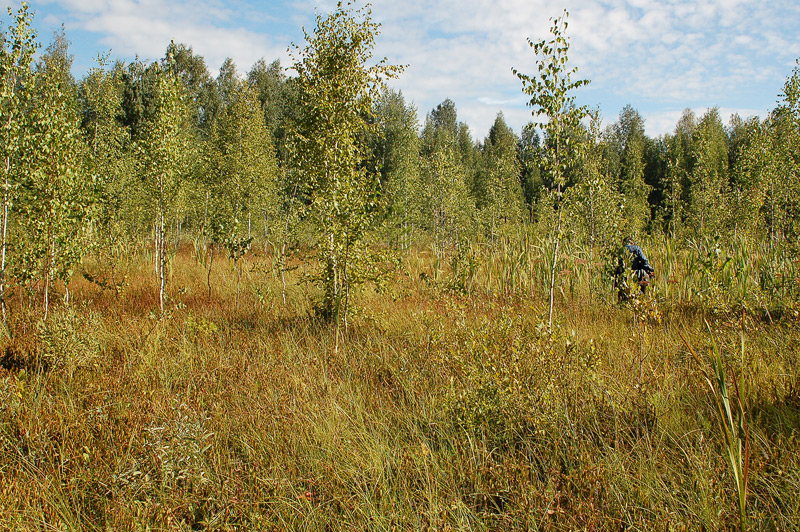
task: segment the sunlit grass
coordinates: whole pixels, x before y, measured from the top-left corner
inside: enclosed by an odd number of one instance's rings
[[[668,249],[653,241],[646,250],[661,274],[646,298],[635,305],[618,306],[601,264],[590,264],[585,250],[565,245],[552,335],[546,326],[546,267],[535,239],[522,237],[491,248],[474,245],[470,250],[477,266],[456,279],[451,261],[436,265],[428,250],[412,250],[383,293],[367,290],[357,298],[349,331],[337,348],[336,331],[313,316],[314,287],[297,282],[303,268],[291,269],[285,305],[274,259],[259,252],[244,259],[238,308],[232,265],[215,259],[208,297],[208,272],[186,246],[172,261],[167,313],[159,315],[154,271],[146,256],[132,257],[117,272],[126,282],[118,292],[80,278],[73,284],[70,308],[55,308],[47,324],[41,324],[34,301],[14,301],[0,372],[0,530],[124,530],[394,529],[509,530],[727,529],[740,526],[739,501],[702,370],[680,337],[697,349],[712,345],[702,319],[709,319],[724,364],[736,375],[748,375],[743,395],[750,436],[747,518],[753,530],[792,530],[800,518],[800,432],[797,330],[790,300],[758,299],[744,307],[736,275],[718,278],[723,300],[698,299],[701,277],[693,276],[685,290],[668,279],[685,275],[695,251]],[[748,349],[741,356],[738,333],[745,328]],[[754,255],[764,265],[776,259],[767,253]]]

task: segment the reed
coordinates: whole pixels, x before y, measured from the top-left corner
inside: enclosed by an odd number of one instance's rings
[[[745,409],[742,398],[745,382],[743,369],[740,374],[740,383],[733,379],[733,391],[729,387],[725,368],[719,348],[707,323],[712,342],[712,346],[708,356],[708,361],[704,363],[682,334],[681,337],[701,371],[713,398],[717,423],[726,455],[731,468],[738,497],[739,527],[742,532],[747,531],[747,502],[749,475],[750,443],[748,427],[745,417]],[[741,357],[744,362],[744,336],[742,332],[741,337]]]

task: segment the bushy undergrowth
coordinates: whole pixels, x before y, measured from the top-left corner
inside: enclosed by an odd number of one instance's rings
[[[588,294],[579,287],[600,285],[577,278],[574,291],[560,292],[554,329],[547,330],[543,293],[490,288],[475,267],[458,277],[457,291],[448,275],[424,275],[426,260],[414,254],[408,276],[399,276],[380,294],[363,294],[345,337],[309,313],[314,300],[305,285],[290,285],[284,306],[281,283],[254,258],[244,264],[243,288],[237,308],[235,280],[221,260],[208,294],[206,270],[183,253],[174,260],[170,309],[163,317],[150,312],[157,304],[145,267],[124,272],[129,283],[121,294],[89,283],[73,285],[73,307],[57,309],[45,322],[33,315],[12,314],[5,337],[0,374],[0,530],[725,530],[739,527],[737,493],[716,420],[714,399],[681,335],[701,354],[716,345],[730,377],[745,376],[742,396],[750,435],[748,521],[752,530],[788,530],[800,528],[800,384],[797,347],[800,331],[791,314],[764,319],[763,311],[706,312],[665,297],[666,283],[632,304],[612,305],[612,291]]]

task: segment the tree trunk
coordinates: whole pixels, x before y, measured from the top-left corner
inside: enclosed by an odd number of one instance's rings
[[[154,261],[153,266],[156,277],[158,277],[159,273],[160,254],[159,237],[159,232],[158,215],[157,215],[153,225],[154,249],[153,247],[154,255]]]
[[[159,282],[159,295],[160,309],[163,316],[165,302],[165,287],[166,283],[165,270],[166,263],[165,224],[166,224],[165,217],[164,186],[164,174],[158,176],[159,196],[159,212],[157,217],[156,244],[158,258],[157,267]]]
[[[0,261],[0,305],[2,308],[3,323],[5,324],[7,320],[7,315],[5,295],[5,274],[6,264],[7,242],[8,213],[9,195],[9,189],[10,157],[6,158],[5,178],[3,198],[2,240],[2,249]]]
[[[551,274],[549,292],[549,306],[548,329],[552,332],[552,320],[554,304],[554,296],[556,273],[561,231],[562,217],[562,206],[560,205],[561,187],[559,183],[557,201],[559,202],[558,207],[558,218],[555,239],[554,253],[551,268]]]
[[[212,270],[214,254],[214,248],[213,243],[210,247],[207,274],[208,298],[210,302],[211,296],[211,284],[210,279]]]
[[[166,264],[166,259],[165,218],[163,212],[160,214],[159,229],[159,268],[160,288],[159,292],[160,308],[163,315],[165,304],[165,294],[166,278],[165,274]]]

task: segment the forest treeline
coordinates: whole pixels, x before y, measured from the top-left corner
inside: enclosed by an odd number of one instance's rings
[[[0,154],[2,165],[2,253],[0,293],[4,316],[10,290],[19,289],[41,295],[45,311],[55,283],[64,290],[82,257],[92,252],[109,264],[106,282],[114,286],[114,263],[135,245],[147,244],[152,250],[163,305],[168,260],[180,243],[191,242],[208,263],[216,252],[237,260],[254,248],[268,250],[285,266],[288,255],[302,249],[327,248],[318,277],[325,290],[323,310],[336,315],[349,296],[350,284],[370,279],[382,261],[364,262],[358,269],[338,269],[364,250],[353,243],[363,240],[369,248],[400,249],[423,244],[446,256],[470,240],[490,245],[520,228],[534,227],[549,235],[557,214],[565,230],[556,237],[580,242],[599,252],[618,245],[623,235],[663,234],[676,239],[743,238],[786,243],[797,242],[800,184],[800,67],[795,67],[779,91],[779,102],[766,118],[732,116],[727,126],[716,107],[699,116],[686,109],[670,135],[647,137],[641,114],[627,105],[614,123],[603,127],[598,111],[589,111],[583,120],[566,123],[557,148],[564,163],[556,169],[545,160],[555,141],[542,125],[528,124],[518,136],[499,114],[485,138],[474,139],[467,124],[459,120],[455,103],[448,98],[421,118],[413,104],[382,83],[400,70],[382,63],[366,69],[378,25],[343,8],[327,18],[321,16],[306,48],[294,47],[292,69],[261,59],[242,77],[231,59],[225,61],[214,79],[204,60],[189,45],[170,43],[160,62],[110,62],[104,55],[81,80],[74,79],[67,37],[62,32],[42,51],[25,4],[7,22],[0,54]],[[348,93],[350,105],[339,105],[334,95]],[[332,44],[350,43],[346,54]]]

